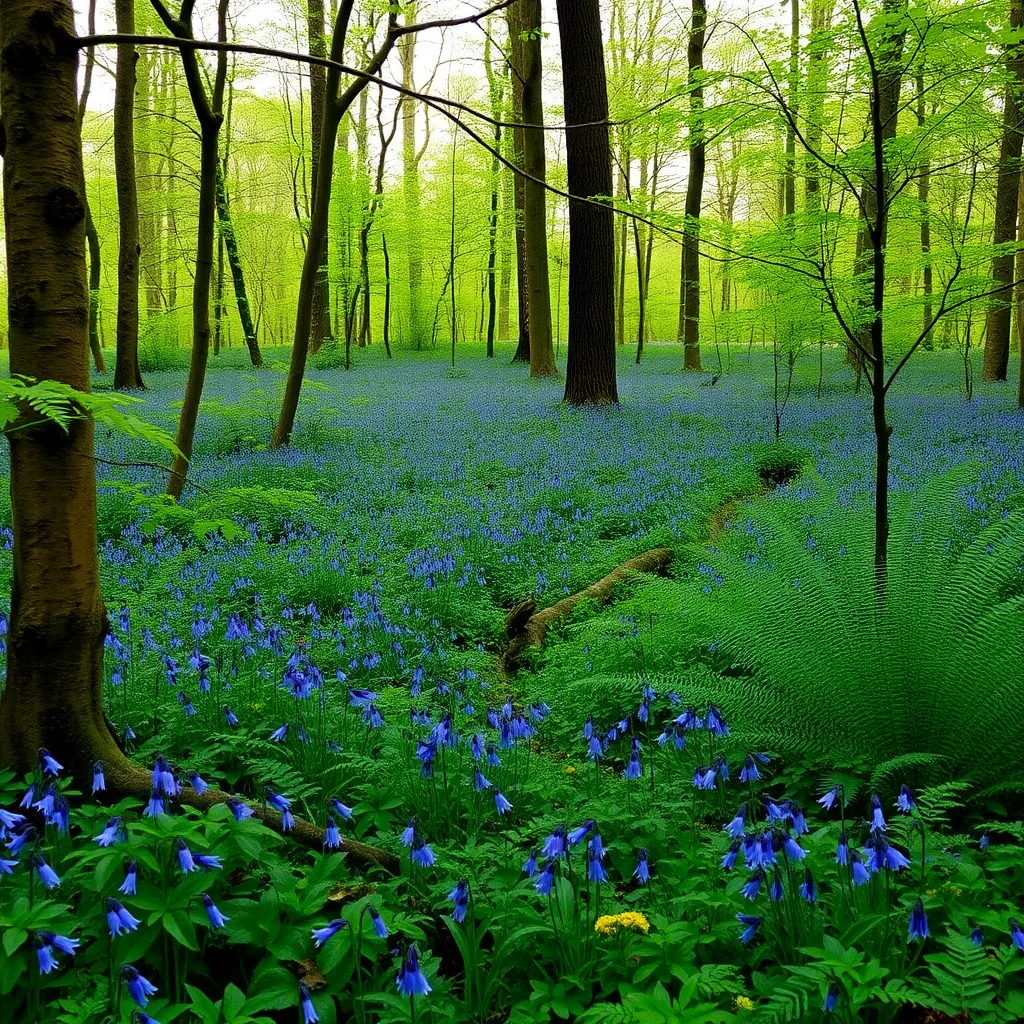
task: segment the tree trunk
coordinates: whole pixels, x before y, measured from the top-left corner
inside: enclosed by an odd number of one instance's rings
[[[139,127],[135,157],[139,195],[139,209],[140,279],[145,293],[147,318],[153,318],[161,312],[160,277],[160,254],[158,250],[156,219],[158,192],[154,185],[151,157],[153,130],[153,119],[151,115],[150,88],[151,56],[145,49],[138,53],[136,66],[135,114]]]
[[[213,354],[216,358],[220,354],[225,312],[224,289],[224,239],[218,232],[217,247],[217,268],[214,280],[214,305]]]
[[[263,365],[262,355],[253,323],[244,275],[237,244],[237,239],[231,218],[224,176],[224,170],[219,160],[216,172],[216,203],[220,229],[220,236],[223,241],[232,278],[233,286],[244,339],[249,352],[252,365],[258,368]]]
[[[920,222],[920,244],[923,264],[922,271],[923,293],[924,301],[922,330],[929,330],[932,318],[933,271],[931,257],[930,211],[929,204],[930,178],[930,162],[926,159],[918,169],[918,198]],[[916,78],[916,113],[918,125],[923,128],[926,122],[924,75],[918,74]],[[924,347],[930,350],[933,346],[930,335],[925,339]]]
[[[135,65],[137,55],[132,44],[119,44],[117,48],[113,118],[114,156],[119,228],[117,319],[116,354],[114,387],[118,390],[143,388],[138,358],[139,278],[139,216],[135,164],[133,118],[134,114]],[[116,27],[119,34],[133,34],[135,29],[133,0],[115,0]]]
[[[522,17],[522,50],[523,63],[522,116],[525,127],[523,133],[525,173],[530,176],[524,180],[524,217],[530,346],[530,377],[557,375],[552,343],[550,293],[547,244],[546,190],[542,183],[546,176],[546,166],[542,88],[541,25],[541,0],[519,0]]]
[[[529,297],[527,266],[525,220],[525,181],[517,173],[513,177],[513,199],[514,203],[518,323],[519,332],[516,350],[512,362],[530,362]],[[522,28],[523,18],[521,7],[524,0],[519,0],[506,9],[509,34],[510,70],[512,85],[512,121],[517,126],[523,124],[523,51]],[[518,168],[524,168],[524,131],[522,127],[514,127],[512,134],[514,153],[513,161]]]
[[[384,232],[382,232],[382,252],[384,264],[385,282],[385,292],[382,331],[386,354],[388,359],[392,358],[390,343],[391,292],[390,257]]]
[[[568,357],[564,400],[571,404],[617,404],[614,292],[615,281],[613,212],[611,206],[575,200],[569,200],[569,300]],[[568,192],[579,197],[611,196],[613,187],[608,119],[608,105],[599,0],[557,0],[565,113]]]
[[[310,141],[310,193],[311,203],[315,203],[317,184],[320,140],[323,127],[326,81],[326,68],[316,65],[309,65],[311,130]],[[328,257],[328,239],[325,237],[315,285],[310,323],[310,350],[317,352],[330,332]],[[311,55],[326,57],[325,12],[324,0],[307,0],[307,17],[308,39]]]
[[[404,95],[401,100],[402,112],[403,196],[406,226],[407,248],[409,321],[408,342],[417,349],[421,349],[429,331],[423,295],[423,259],[420,235],[420,190],[416,133],[417,102]],[[410,33],[400,39],[398,45],[402,74],[403,88],[414,89],[414,64],[416,33]],[[406,23],[414,23],[417,3],[413,0],[404,9]]]
[[[1009,80],[1006,86],[1002,119],[1003,131],[1001,140],[995,203],[993,245],[1005,247],[1016,241],[1018,195],[1021,175],[1022,132],[1024,128],[1024,99],[1021,94],[1024,83],[1024,46],[1017,42],[1006,50],[1006,64]],[[986,334],[983,364],[983,380],[988,381],[1006,380],[1008,366],[1014,256],[1012,252],[998,252],[992,258],[992,277],[995,286],[1000,289],[992,296],[986,319]],[[1024,0],[1010,0],[1009,27],[1016,35],[1024,25]]]
[[[789,95],[788,104],[795,120],[798,115],[800,81],[799,68],[800,40],[800,13],[799,0],[789,0],[791,19],[789,77]],[[785,148],[784,203],[784,213],[787,218],[795,217],[796,207],[796,133],[793,123],[787,120]]]
[[[107,369],[100,340],[98,327],[99,313],[99,299],[101,280],[101,265],[99,237],[87,203],[86,204],[85,227],[89,258],[89,317],[88,332],[90,348],[97,374],[107,374]]]
[[[684,209],[685,218],[680,287],[680,313],[678,336],[684,346],[684,369],[697,371],[701,369],[699,328],[700,324],[700,259],[699,252],[700,218],[705,170],[705,155],[703,81],[703,56],[706,22],[705,0],[692,0],[692,13],[687,52],[688,80],[691,116],[689,154],[689,169]]]

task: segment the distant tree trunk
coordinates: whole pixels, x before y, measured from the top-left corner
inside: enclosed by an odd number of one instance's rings
[[[486,340],[486,354],[488,358],[494,358],[495,331],[497,315],[496,271],[499,209],[499,197],[501,178],[501,165],[497,155],[502,149],[502,128],[497,123],[494,127],[494,145],[495,153],[492,158],[490,208],[488,230],[488,258],[486,276],[487,303]],[[500,121],[503,108],[503,98],[501,84],[494,72],[491,56],[491,36],[489,32],[485,37],[484,58],[485,70],[489,88],[491,111],[495,121]]]
[[[514,202],[518,322],[518,341],[512,362],[530,362],[529,297],[525,221],[525,183],[522,177],[516,173],[513,177],[513,196]],[[509,32],[510,69],[512,84],[512,120],[515,125],[523,124],[523,48],[522,31],[523,17],[521,6],[524,0],[518,1],[506,9]],[[524,169],[524,131],[522,127],[515,127],[512,133],[515,166]]]
[[[1021,174],[1022,132],[1024,128],[1024,46],[1017,42],[1006,50],[1006,65],[1009,78],[1005,93],[1002,119],[1003,131],[1001,140],[995,203],[993,244],[1006,247],[1016,240],[1018,194]],[[983,380],[988,381],[1007,380],[1014,257],[1012,252],[994,254],[992,261],[992,281],[1000,290],[993,295],[987,313],[983,368]],[[1024,25],[1024,0],[1010,0],[1009,27],[1016,35]]]
[[[309,65],[311,130],[310,139],[310,202],[315,203],[318,173],[318,164],[325,103],[326,68],[316,65]],[[310,351],[317,352],[330,332],[328,257],[329,242],[325,235],[314,291],[310,327]],[[311,55],[323,57],[327,55],[325,39],[325,9],[324,0],[307,0],[307,21],[308,39]]]
[[[114,380],[115,390],[137,389],[144,387],[138,361],[139,279],[139,216],[135,164],[133,118],[134,114],[135,65],[137,55],[132,44],[119,44],[117,48],[113,117],[114,157],[119,229],[117,318],[116,358]],[[133,34],[135,29],[133,0],[115,0],[116,30],[122,34]]]
[[[228,263],[231,273],[234,292],[245,343],[248,349],[252,365],[258,368],[263,366],[262,355],[252,318],[245,279],[237,244],[237,239],[231,217],[224,175],[224,169],[219,160],[216,175],[216,204],[220,227],[220,236],[223,241]]]
[[[823,117],[825,94],[829,70],[828,56],[830,41],[827,34],[831,25],[834,0],[811,0],[811,25],[807,59],[805,132],[809,149],[819,153],[823,131]],[[817,157],[808,151],[804,170],[806,212],[814,216],[820,212],[820,170]]]
[[[368,94],[365,89],[359,94],[358,115],[355,125],[357,144],[357,177],[360,200],[360,226],[358,235],[359,281],[361,292],[361,314],[358,331],[358,344],[361,349],[372,343],[371,328],[371,306],[368,239],[371,222],[370,206],[371,202],[369,182],[368,113]]]
[[[680,314],[678,335],[684,346],[684,369],[697,371],[701,369],[699,328],[700,324],[700,256],[699,252],[700,220],[705,170],[705,149],[703,84],[703,54],[706,24],[706,11],[705,0],[692,0],[692,15],[687,50],[688,84],[690,94],[689,169],[684,209],[685,218],[680,287]]]
[[[339,96],[340,72],[333,67],[328,70],[325,100],[324,122],[319,151],[317,197],[313,205],[308,239],[301,274],[292,351],[282,404],[272,441],[272,448],[287,445],[291,438],[309,347],[309,328],[312,306],[313,287],[321,258],[321,247],[327,229],[337,132],[342,119],[367,83],[365,78],[357,78]],[[331,47],[331,59],[340,63],[343,57],[346,33],[355,0],[342,0],[335,23]],[[365,69],[368,74],[376,75],[398,38],[395,34],[397,9],[392,7],[385,40]]]
[[[385,278],[385,294],[382,331],[386,354],[388,359],[392,357],[390,341],[391,293],[390,259],[385,235],[383,231],[381,236]]]
[[[0,766],[22,772],[33,768],[39,747],[45,746],[84,783],[96,758],[110,765],[112,775],[127,764],[105,722],[102,699],[103,643],[108,628],[98,563],[93,422],[85,417],[71,422],[67,433],[50,424],[8,432],[13,533],[13,569],[6,683],[0,703]],[[4,0],[0,7],[0,99],[6,136],[3,171],[10,361],[10,373],[62,382],[88,392],[88,296],[85,271],[85,195],[80,128],[76,99],[78,53],[66,43],[75,31],[70,0]]]
[[[617,404],[615,324],[614,319],[614,231],[612,207],[578,200],[569,200],[569,306],[568,359],[564,400],[571,404]],[[601,27],[599,0],[557,0],[565,113],[568,192],[579,197],[612,196],[611,152],[608,125],[608,101]]]
[[[140,277],[145,293],[147,318],[153,318],[161,312],[160,279],[160,258],[155,214],[158,191],[155,187],[151,158],[151,141],[153,134],[150,95],[151,58],[144,49],[138,53],[136,65],[135,118],[139,123],[135,150],[136,172],[140,197],[139,206]]]
[[[616,344],[625,345],[625,297],[629,218],[620,217],[617,238],[617,275],[615,304]],[[624,147],[621,154],[620,181],[620,193],[624,196],[629,194],[629,176],[631,165],[631,157],[628,147]],[[613,239],[615,234],[613,229]]]
[[[924,303],[922,329],[928,329],[932,319],[933,271],[931,257],[930,214],[929,201],[930,179],[930,162],[926,159],[918,169],[918,198],[920,222],[920,243],[923,263],[922,274]],[[923,128],[926,122],[924,79],[923,74],[917,74],[916,79],[916,113],[918,125]],[[929,334],[924,343],[924,348],[931,349],[933,345]]]
[[[546,177],[546,166],[542,88],[541,25],[541,0],[519,0],[522,16],[522,33],[523,77],[522,105],[524,129],[524,169],[529,177],[524,180],[524,218],[529,314],[530,352],[530,377],[557,375],[552,342],[550,294],[547,242],[546,190],[542,184]]]
[[[795,119],[798,115],[800,84],[799,65],[800,43],[800,11],[799,0],[789,0],[791,20],[789,76],[789,93],[788,104]],[[796,133],[792,123],[787,120],[785,151],[784,206],[785,216],[792,218],[796,211]]]
[[[218,234],[217,247],[217,267],[214,286],[214,315],[213,354],[216,358],[220,353],[224,321],[224,311],[225,307],[224,296],[224,241],[222,236]]]
[[[420,187],[416,132],[417,102],[408,97],[400,99],[402,110],[403,198],[406,226],[407,248],[409,320],[409,341],[417,349],[421,348],[429,330],[423,295],[423,259],[420,238]],[[409,33],[398,41],[403,88],[414,89],[414,64],[416,33]],[[405,5],[404,12],[406,23],[415,21],[417,2],[413,0]]]

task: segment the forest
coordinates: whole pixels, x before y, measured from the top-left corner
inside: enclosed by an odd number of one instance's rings
[[[249,0],[0,0],[1,361],[0,558],[0,1024],[549,1024],[830,1024],[1015,1024],[1024,1012],[1024,0]]]

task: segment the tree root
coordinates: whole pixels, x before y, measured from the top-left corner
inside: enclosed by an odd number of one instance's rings
[[[561,600],[550,607],[535,612],[536,602],[522,602],[513,609],[506,620],[506,631],[509,641],[501,656],[502,668],[513,671],[518,668],[527,649],[543,645],[549,627],[569,615],[581,601],[590,600],[603,604],[609,600],[615,587],[630,577],[642,573],[650,574],[663,571],[672,560],[674,553],[670,548],[654,548],[622,563],[601,579],[582,590]]]

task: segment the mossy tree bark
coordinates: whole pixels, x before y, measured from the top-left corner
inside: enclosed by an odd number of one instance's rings
[[[139,283],[140,238],[134,138],[134,100],[137,52],[132,44],[119,44],[117,48],[113,116],[113,142],[119,230],[116,354],[114,389],[138,389],[144,386],[138,362]],[[123,34],[133,34],[135,30],[134,0],[115,0],[115,15],[117,32]]]
[[[569,298],[568,359],[564,399],[571,404],[617,404],[614,292],[615,283],[613,214],[611,205],[569,200]],[[558,0],[557,6],[565,109],[568,192],[582,198],[612,195],[611,153],[608,126],[608,100],[598,0]]]
[[[323,128],[327,71],[323,66],[310,65],[308,69],[310,81],[310,168],[310,192],[311,202],[315,202],[317,183],[320,139]],[[325,237],[321,254],[321,264],[318,268],[310,322],[310,345],[312,352],[316,352],[330,332],[328,261],[328,241]],[[307,20],[309,51],[312,56],[327,56],[324,0],[309,0],[307,7]]]

